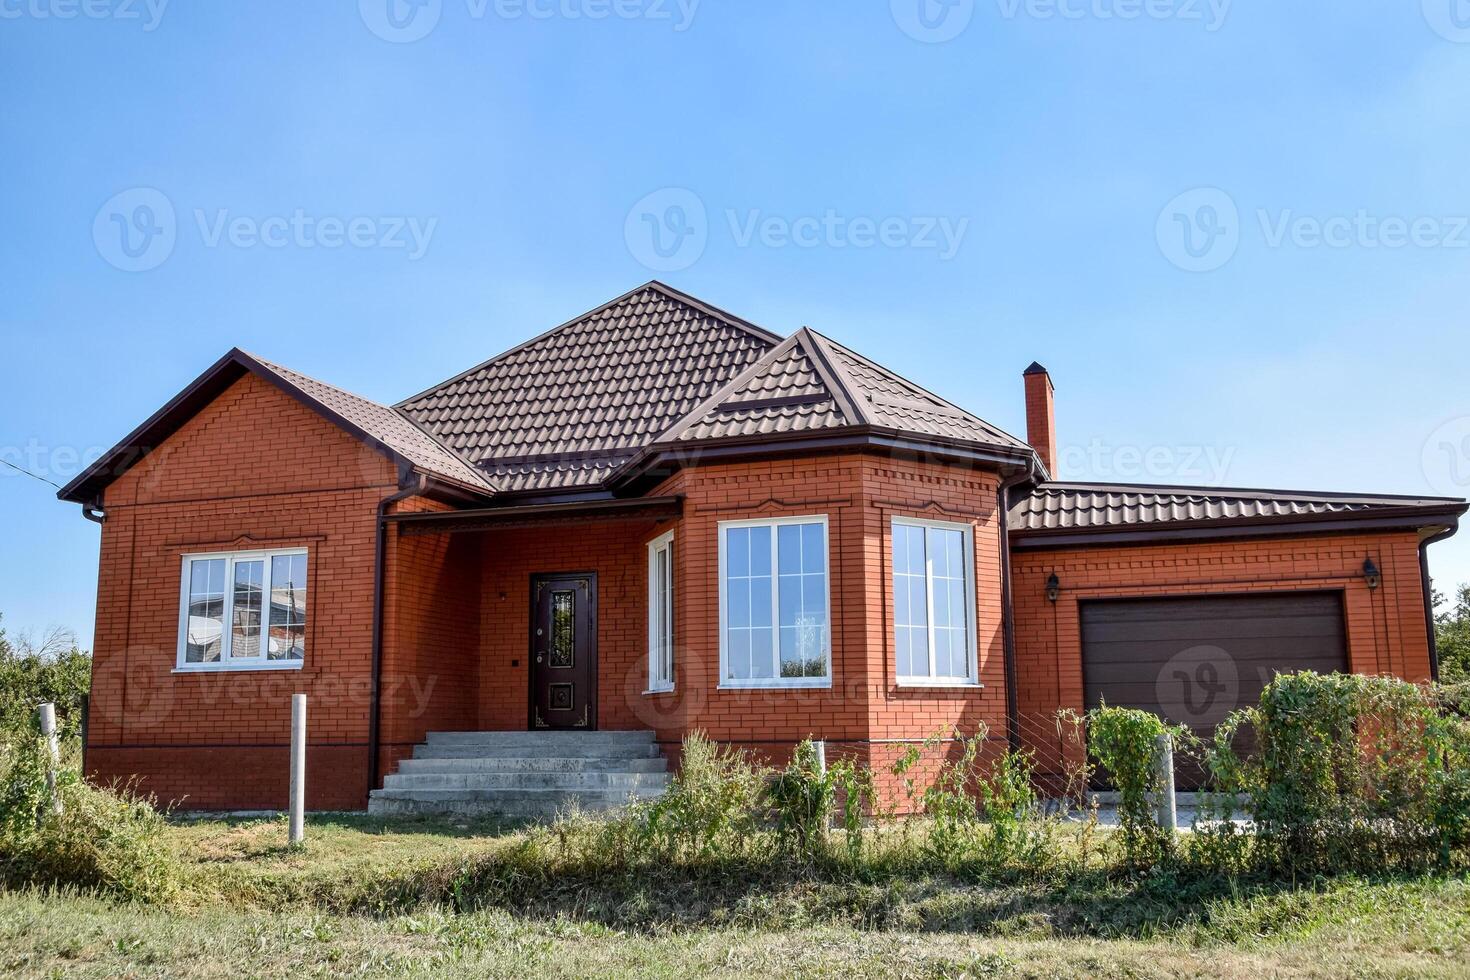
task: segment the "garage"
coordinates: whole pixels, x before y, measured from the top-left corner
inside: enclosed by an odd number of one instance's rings
[[[1080,604],[1085,696],[1089,708],[1100,704],[1145,709],[1206,736],[1235,709],[1256,704],[1263,689],[1276,674],[1304,670],[1326,673],[1348,671],[1343,599],[1339,591],[1246,595],[1090,601]],[[1198,783],[1198,775],[1181,771],[1179,778],[1188,783]]]

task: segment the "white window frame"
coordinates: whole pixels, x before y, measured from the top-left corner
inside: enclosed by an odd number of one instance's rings
[[[667,618],[669,647],[674,647],[675,600],[675,574],[674,530],[669,531],[648,543],[648,685],[645,694],[673,692],[675,684],[674,675],[676,669],[671,649],[669,653],[669,677],[660,677],[661,651],[658,645],[661,618]],[[667,593],[657,579],[657,558],[660,552],[665,553],[669,577]]]
[[[308,603],[313,593],[311,562],[307,547],[251,551],[189,553],[181,556],[178,640],[174,673],[292,670],[302,670],[307,650],[301,660],[267,660],[265,636],[268,632],[272,557],[302,556],[307,559],[307,587]],[[190,578],[192,563],[199,560],[225,560],[225,598],[220,660],[212,663],[191,663],[186,661]],[[231,659],[235,564],[250,561],[262,561],[264,566],[262,582],[263,590],[262,655],[258,658]],[[308,613],[307,628],[309,633],[313,619]]]
[[[889,584],[893,613],[892,630],[895,674],[898,686],[941,688],[968,687],[979,688],[978,663],[976,576],[974,549],[974,527],[970,524],[894,516],[891,523],[889,543]],[[928,650],[931,674],[927,676],[906,676],[897,674],[897,607],[896,592],[897,576],[895,535],[892,529],[899,526],[940,529],[961,532],[964,573],[964,594],[966,617],[966,651],[968,674],[963,677],[933,676],[936,650],[933,604],[934,585],[933,562],[928,556],[926,540],[925,597],[927,609]]]
[[[719,689],[831,688],[833,681],[831,594],[833,589],[830,558],[831,546],[829,520],[824,513],[804,516],[722,521],[717,524],[719,622]],[[728,676],[727,585],[727,557],[725,545],[726,531],[733,528],[771,527],[772,625],[772,649],[778,668],[780,660],[780,648],[778,536],[777,527],[793,524],[821,524],[824,533],[823,573],[826,584],[823,655],[826,671],[825,677],[782,678],[747,678],[733,679]]]

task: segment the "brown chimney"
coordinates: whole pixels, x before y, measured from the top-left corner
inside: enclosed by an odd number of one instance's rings
[[[1055,467],[1057,453],[1054,411],[1054,389],[1048,371],[1040,364],[1034,361],[1023,373],[1025,392],[1027,427],[1027,442],[1036,450],[1052,479],[1058,478]]]

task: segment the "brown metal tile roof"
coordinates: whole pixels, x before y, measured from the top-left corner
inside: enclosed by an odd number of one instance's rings
[[[278,378],[341,419],[345,420],[372,439],[380,442],[429,475],[439,476],[489,493],[496,488],[491,481],[407,418],[393,409],[282,366],[248,354],[261,367],[275,374]]]
[[[355,436],[369,443],[399,464],[488,497],[496,489],[486,477],[409,420],[392,409],[237,349],[230,350],[136,429],[58,492],[60,499],[91,505],[111,482],[157,448],[191,418],[233,384],[253,372]]]
[[[808,328],[802,328],[658,439],[659,445],[857,427],[870,427],[1018,451],[1030,451],[1024,443],[905,379]]]
[[[1066,483],[1046,483],[1013,504],[1009,516],[1010,530],[1018,536],[1089,532],[1112,532],[1242,524],[1290,523],[1339,518],[1364,518],[1423,513],[1427,519],[1444,511],[1464,510],[1464,500],[1386,495],[1337,494],[1243,489]]]
[[[779,337],[658,283],[650,283],[396,406],[470,462],[501,473],[548,456],[555,465],[532,468],[511,481],[536,486],[568,482],[574,485],[587,481],[588,468],[570,464],[580,454],[602,455],[639,449],[781,342]]]
[[[862,413],[868,417],[873,425],[915,434],[1022,450],[1031,449],[1026,443],[851,350],[821,335],[815,335],[826,350]]]

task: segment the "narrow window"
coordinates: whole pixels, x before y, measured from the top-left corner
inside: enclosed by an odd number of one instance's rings
[[[671,531],[649,543],[649,583],[648,587],[649,615],[649,691],[668,691],[674,688],[674,647],[673,614],[674,603],[673,532]]]
[[[301,550],[184,556],[178,667],[185,670],[234,669],[300,666],[305,656],[307,620],[307,554]]]
[[[970,526],[895,518],[892,527],[893,585],[895,628],[896,672],[900,683],[974,683],[978,680],[975,654],[973,556],[972,533]]]
[[[827,686],[830,682],[829,585],[826,518],[815,517],[725,523],[720,529],[721,681],[724,686]]]

